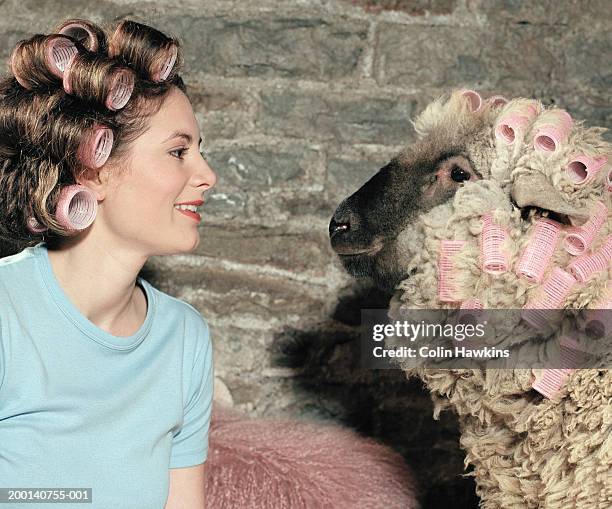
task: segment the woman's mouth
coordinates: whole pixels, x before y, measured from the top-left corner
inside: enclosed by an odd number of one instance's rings
[[[201,215],[196,212],[197,208],[197,206],[193,205],[182,205],[178,206],[173,207],[184,215],[189,217],[193,219],[198,222],[202,221],[201,220]]]

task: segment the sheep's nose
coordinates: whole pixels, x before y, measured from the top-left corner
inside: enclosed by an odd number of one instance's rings
[[[341,234],[340,232],[348,232],[350,229],[350,222],[338,222],[333,216],[329,225],[329,234],[332,238],[336,233]]]
[[[343,202],[336,210],[329,224],[329,232],[330,238],[339,237],[344,235],[350,232],[354,233],[358,226],[359,221],[357,216],[351,208],[346,202]]]

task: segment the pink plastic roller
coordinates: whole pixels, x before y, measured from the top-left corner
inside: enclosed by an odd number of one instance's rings
[[[497,139],[509,145],[513,144],[516,140],[517,136],[522,139],[526,132],[528,127],[533,120],[539,113],[538,109],[535,103],[522,105],[520,108],[514,108],[498,121],[495,127],[495,135]]]
[[[166,57],[163,61],[161,66],[159,70],[155,72],[152,77],[154,81],[160,82],[166,80],[170,74],[176,62],[178,54],[178,50],[177,46],[173,44],[167,51]]]
[[[568,266],[568,270],[578,281],[582,282],[586,281],[597,272],[609,269],[612,259],[612,234],[605,239],[603,246],[597,252],[590,254],[585,254],[572,261]]]
[[[465,310],[480,310],[484,309],[484,305],[480,300],[476,298],[472,298],[465,301],[461,303],[460,309]]]
[[[97,211],[97,200],[93,192],[84,186],[78,184],[64,187],[60,193],[56,210],[56,218],[58,222],[68,229],[73,230],[81,230],[87,228],[94,221]]]
[[[572,158],[565,168],[566,173],[572,182],[577,185],[584,184],[592,180],[606,163],[607,159],[606,157],[594,158],[584,155],[579,155]]]
[[[97,211],[97,200],[94,193],[84,186],[77,184],[65,187],[61,190],[55,213],[56,220],[66,229],[76,231],[85,229],[94,221]],[[27,219],[27,226],[29,230],[35,233],[44,232],[47,228],[41,225],[33,216]]]
[[[472,112],[477,112],[481,107],[483,102],[481,97],[479,93],[475,91],[470,89],[466,89],[461,92],[461,95],[467,99],[469,103]]]
[[[58,33],[66,35],[77,40],[90,51],[95,52],[98,50],[98,40],[91,28],[84,23],[76,22],[70,22],[64,26],[60,26]]]
[[[86,166],[90,168],[99,168],[105,164],[111,152],[114,138],[113,137],[113,130],[96,123],[81,144],[78,151],[79,160]]]
[[[453,257],[460,251],[465,244],[465,241],[443,240],[440,243],[440,251],[438,265],[438,294],[440,302],[456,302],[458,299],[452,294],[456,291],[455,284],[455,269],[453,261]]]
[[[540,283],[544,275],[545,271],[556,248],[560,236],[561,228],[560,224],[547,218],[541,218],[534,223],[532,235],[519,260],[516,267],[516,274],[532,283]]]
[[[507,232],[499,225],[493,222],[492,214],[488,213],[483,216],[483,225],[480,242],[481,248],[481,261],[483,271],[490,274],[501,274],[508,270],[509,263],[507,254],[503,252],[501,248],[502,244],[507,238]]]
[[[549,323],[548,318],[550,310],[561,309],[566,298],[572,289],[578,282],[571,274],[555,266],[548,279],[544,283],[538,294],[527,302],[521,313],[521,317],[527,322],[538,329],[546,329]]]
[[[107,108],[113,111],[119,110],[125,106],[130,98],[134,88],[134,73],[128,69],[120,69],[114,73],[111,79],[112,81],[109,94],[106,99],[105,104]]]
[[[544,113],[546,117],[538,128],[534,138],[534,149],[545,152],[552,152],[558,149],[560,145],[566,140],[571,130],[573,123],[572,117],[564,110],[554,110]]]
[[[590,246],[596,235],[606,220],[608,212],[607,208],[602,202],[598,202],[594,213],[587,223],[578,227],[571,227],[567,229],[567,233],[565,239],[565,248],[571,255],[579,255],[584,253]]]
[[[499,95],[495,95],[491,97],[490,97],[486,100],[487,104],[488,102],[492,108],[498,108],[503,106],[508,103],[508,99],[503,96]]]
[[[47,66],[51,72],[61,79],[65,69],[68,64],[75,55],[79,53],[74,43],[66,37],[57,37],[50,40],[46,46],[46,60]]]
[[[575,340],[564,336],[559,339],[560,345],[560,358],[561,368],[547,369],[544,370],[541,378],[533,383],[532,388],[549,399],[551,399],[556,395],[566,382],[572,372],[583,363],[583,351]]]

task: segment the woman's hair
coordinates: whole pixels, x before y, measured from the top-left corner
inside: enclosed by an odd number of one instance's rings
[[[17,44],[11,55],[10,74],[0,80],[0,239],[14,244],[33,245],[43,239],[42,233],[34,233],[28,226],[28,219],[33,218],[45,231],[44,240],[51,245],[75,232],[65,228],[54,216],[61,189],[76,182],[84,174],[95,176],[100,168],[83,155],[83,147],[91,143],[97,129],[106,128],[112,131],[112,148],[107,160],[124,169],[129,159],[128,146],[146,130],[148,117],[159,110],[167,93],[175,86],[186,93],[186,87],[178,73],[181,63],[180,46],[178,41],[149,26],[126,20],[113,27],[97,25],[86,20],[70,19],[58,25],[49,36],[38,34]]]

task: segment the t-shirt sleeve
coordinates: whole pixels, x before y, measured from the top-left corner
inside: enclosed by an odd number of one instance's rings
[[[208,451],[208,436],[212,407],[214,378],[213,361],[213,351],[208,324],[202,319],[203,324],[200,331],[199,348],[193,363],[189,392],[184,412],[183,426],[173,437],[169,468],[179,468],[192,466],[200,464],[206,460]]]

